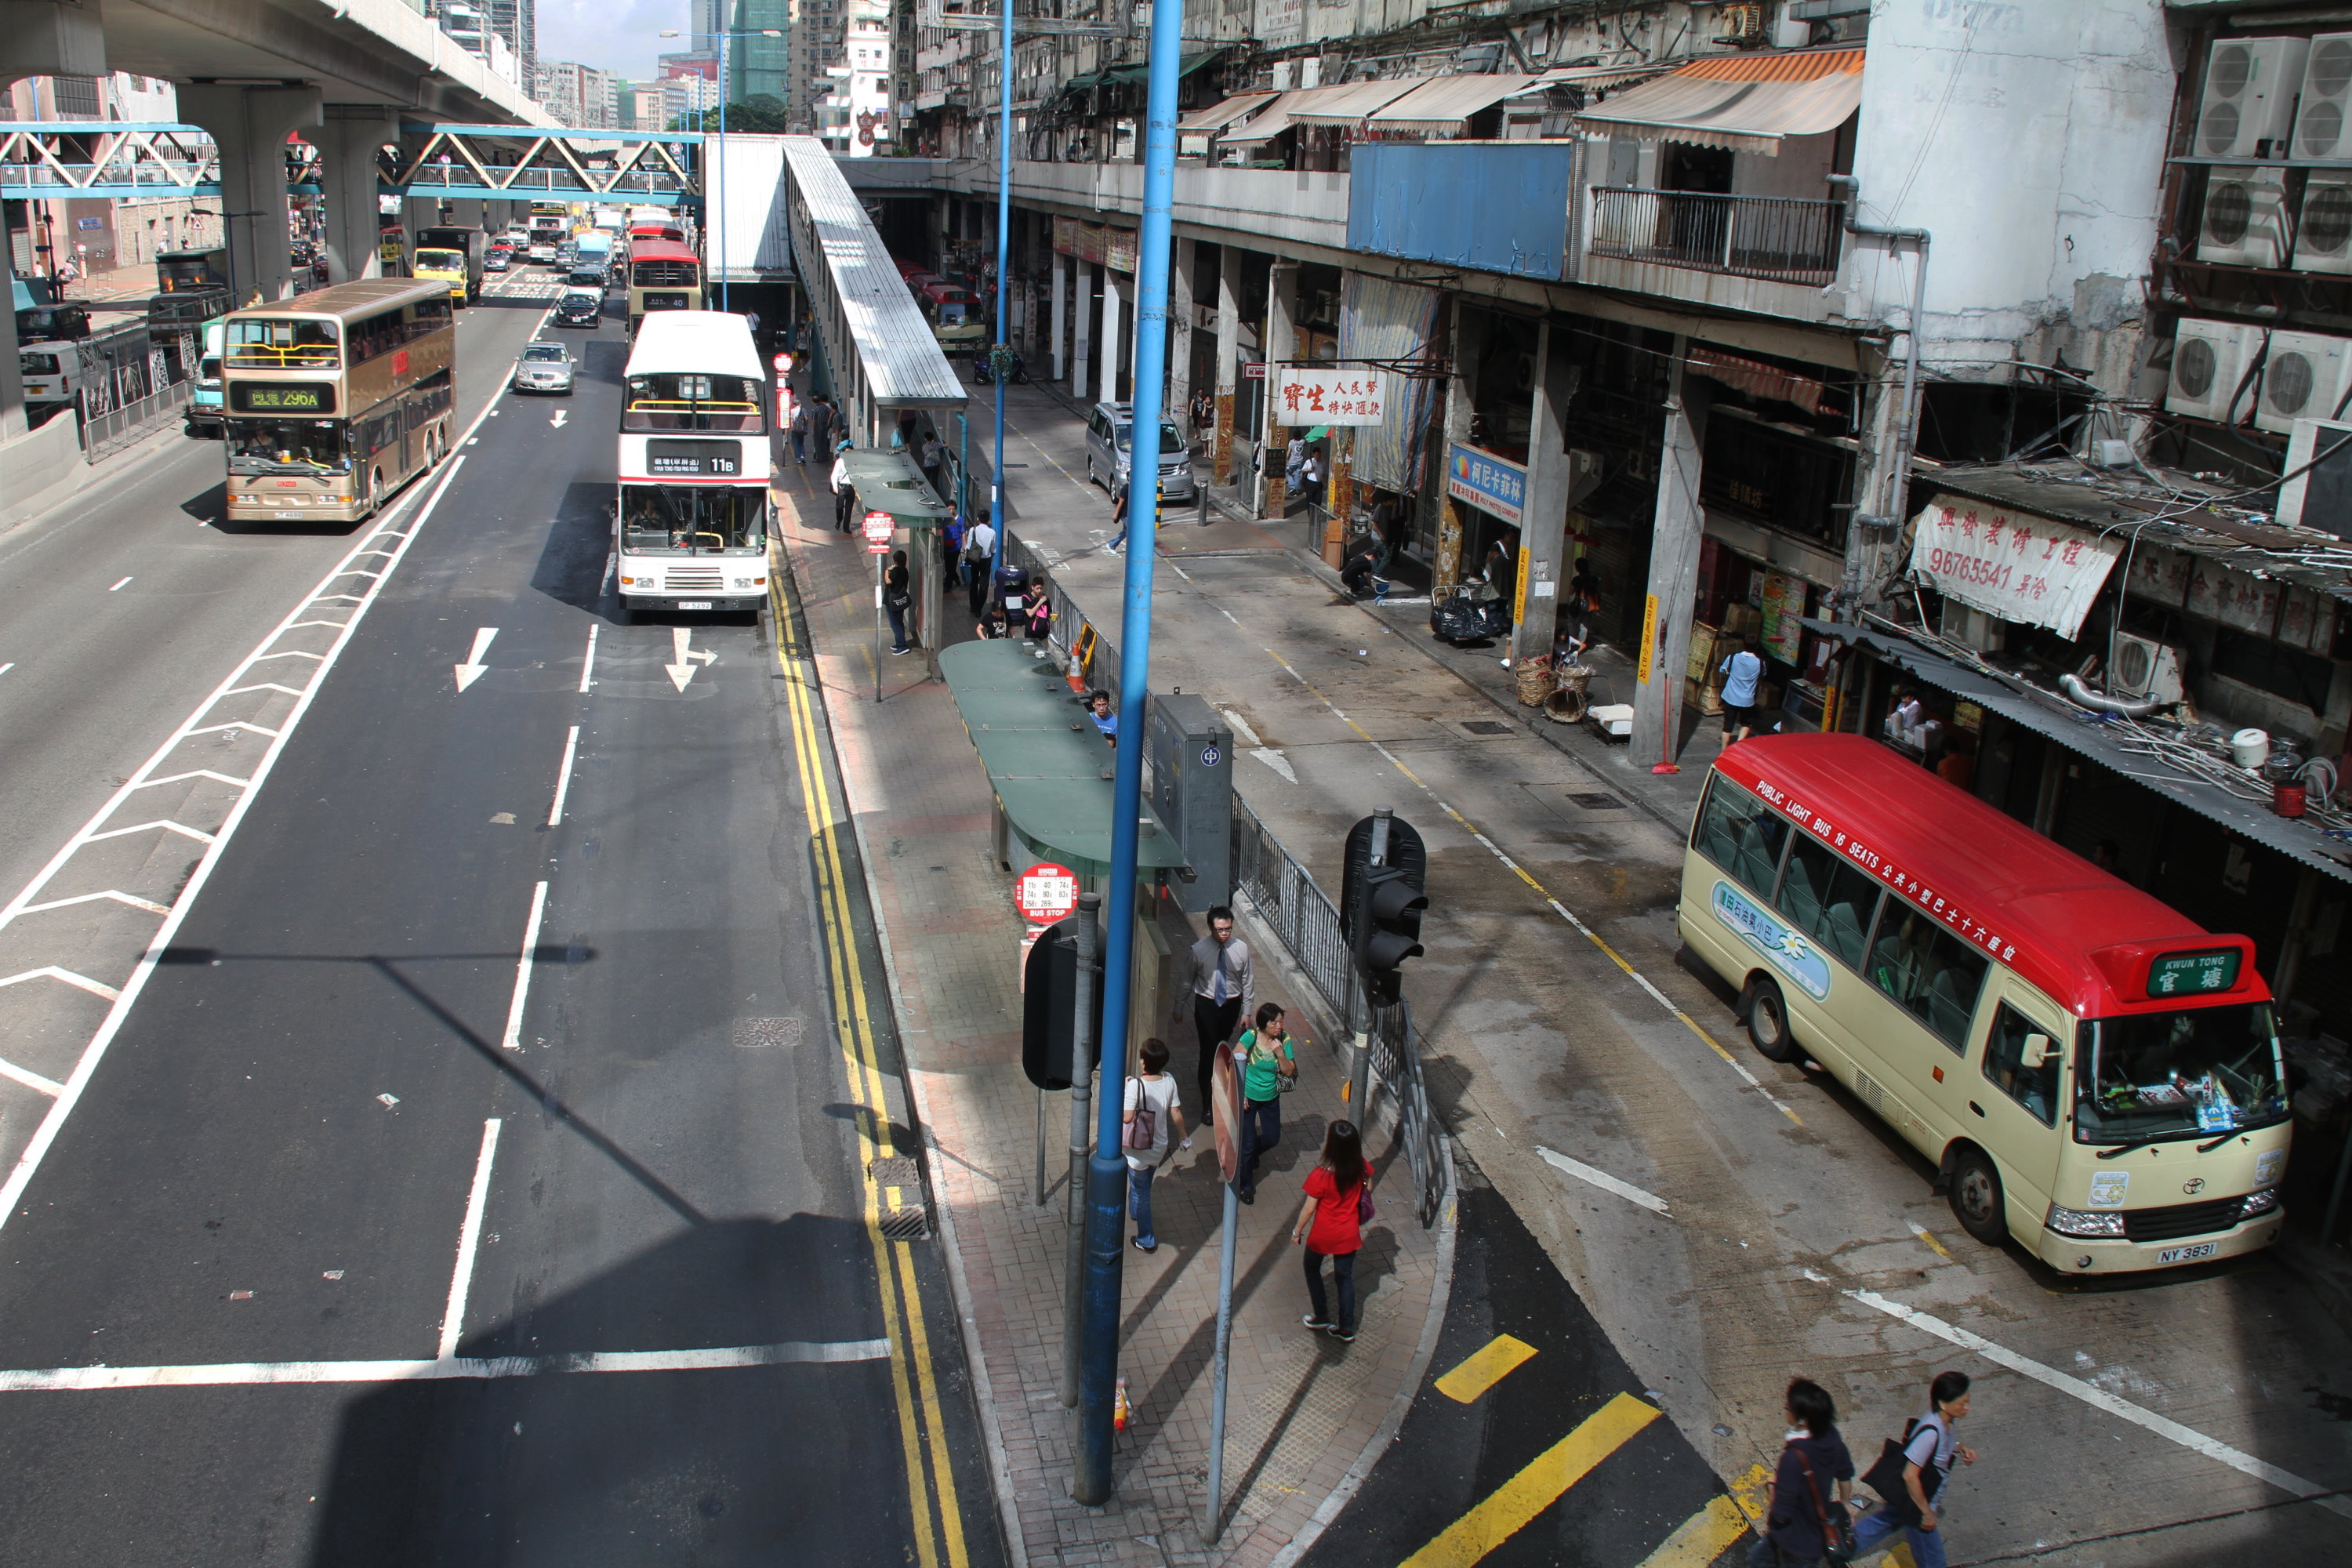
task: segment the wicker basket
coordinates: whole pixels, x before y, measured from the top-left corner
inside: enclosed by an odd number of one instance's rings
[[[1539,707],[1556,688],[1549,656],[1538,655],[1520,659],[1515,666],[1517,700],[1522,706]]]

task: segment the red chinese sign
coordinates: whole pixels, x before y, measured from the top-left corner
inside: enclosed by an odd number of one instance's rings
[[[1337,365],[1276,365],[1269,378],[1276,425],[1354,426],[1381,425],[1388,401],[1386,372],[1360,367]]]
[[[1024,918],[1034,925],[1048,925],[1065,919],[1076,910],[1080,889],[1078,879],[1071,869],[1054,863],[1036,863],[1022,872],[1015,883],[1016,904]]]

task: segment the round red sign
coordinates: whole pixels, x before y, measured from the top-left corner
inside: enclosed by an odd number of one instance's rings
[[[1066,918],[1076,910],[1080,889],[1077,876],[1068,868],[1055,863],[1042,863],[1032,866],[1021,873],[1015,883],[1016,906],[1030,924],[1047,925]]]
[[[895,527],[894,521],[890,514],[877,510],[866,512],[863,520],[864,536],[869,544],[887,545],[891,541]]]

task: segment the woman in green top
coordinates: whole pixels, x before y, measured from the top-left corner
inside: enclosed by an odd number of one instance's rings
[[[1269,1002],[1257,1008],[1254,1027],[1244,1031],[1233,1047],[1242,1078],[1241,1155],[1238,1195],[1244,1204],[1254,1203],[1257,1161],[1278,1143],[1281,1135],[1280,1094],[1297,1079],[1297,1068],[1284,1023],[1284,1009]]]

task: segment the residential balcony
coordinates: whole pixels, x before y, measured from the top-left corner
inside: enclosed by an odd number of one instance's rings
[[[1845,206],[1838,201],[1615,187],[1591,189],[1581,278],[1587,283],[1685,301],[1809,321],[1823,321],[1844,304],[1835,291],[1846,251]]]
[[[1175,172],[1172,216],[1177,224],[1241,235],[1257,235],[1339,248],[1347,247],[1350,177],[1344,174],[1213,167],[1180,163]],[[1055,163],[1016,160],[1013,165],[1013,197],[1019,202],[1085,214],[1117,214],[1140,218],[1144,168],[1136,163]],[[993,162],[980,160],[951,163],[947,185],[961,195],[993,194],[996,182]]]

